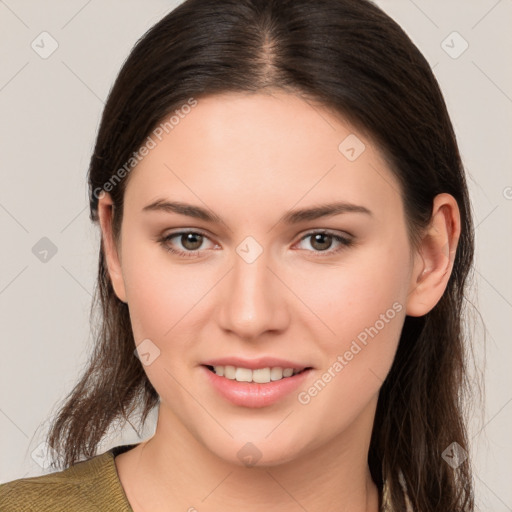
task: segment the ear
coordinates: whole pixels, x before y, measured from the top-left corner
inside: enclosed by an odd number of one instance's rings
[[[418,317],[425,315],[436,305],[441,298],[447,286],[453,267],[461,226],[459,208],[454,197],[446,193],[441,193],[434,198],[431,220],[423,235],[419,246],[414,256],[414,262],[406,308],[406,315]]]
[[[104,255],[113,288],[118,298],[123,302],[127,302],[123,275],[122,274],[121,261],[118,252],[118,248],[114,240],[112,228],[112,222],[114,213],[113,202],[109,193],[103,193],[98,201],[98,213],[102,234],[102,238]]]

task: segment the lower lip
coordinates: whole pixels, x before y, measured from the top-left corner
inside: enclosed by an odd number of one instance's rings
[[[298,388],[304,381],[312,370],[310,368],[290,377],[283,378],[278,381],[272,381],[268,383],[240,382],[219,376],[210,370],[205,366],[200,366],[213,386],[223,397],[235,405],[253,408],[261,408],[273,404]]]

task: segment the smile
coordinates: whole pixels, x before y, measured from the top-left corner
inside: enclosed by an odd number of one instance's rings
[[[214,390],[224,399],[237,406],[252,408],[259,408],[276,404],[287,397],[292,396],[299,386],[303,385],[313,371],[311,367],[304,368],[280,367],[267,367],[250,369],[243,367],[236,367],[232,365],[204,365],[200,365],[201,372]]]

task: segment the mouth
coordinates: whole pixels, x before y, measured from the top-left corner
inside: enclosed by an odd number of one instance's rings
[[[237,367],[230,365],[202,365],[217,376],[240,382],[266,384],[287,379],[311,369],[313,367],[295,368],[286,368],[277,366],[252,369],[241,367]]]
[[[284,400],[289,398],[298,387],[305,385],[314,369],[310,367],[300,367],[294,368],[290,366],[283,367],[275,366],[257,367],[255,363],[253,369],[233,365],[201,364],[202,373],[211,387],[220,396],[234,405],[246,408],[261,408],[277,404]]]

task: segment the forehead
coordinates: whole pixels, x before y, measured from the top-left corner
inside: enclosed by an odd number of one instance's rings
[[[213,209],[216,204],[236,215],[237,207],[256,213],[251,207],[258,205],[261,211],[275,209],[277,215],[300,202],[299,206],[342,200],[378,209],[401,208],[398,183],[386,165],[376,146],[336,113],[291,94],[276,92],[252,94],[232,93],[198,98],[196,106],[187,110],[174,125],[162,125],[157,136],[151,135],[155,145],[131,173],[126,192],[125,203],[139,208],[156,199],[165,197],[198,203],[202,201]]]

